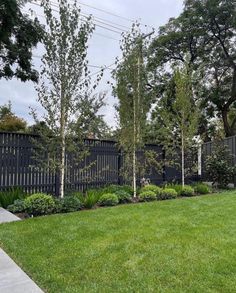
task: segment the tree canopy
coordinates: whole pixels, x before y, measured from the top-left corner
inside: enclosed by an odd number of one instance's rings
[[[150,71],[152,72],[152,84],[158,84],[163,76],[169,72],[172,65],[189,62],[198,77],[195,81],[194,91],[201,103],[202,115],[202,121],[209,121],[213,118],[218,117],[222,120],[226,137],[235,134],[236,115],[232,120],[232,111],[229,118],[230,111],[236,107],[236,48],[235,44],[236,32],[236,0],[185,0],[184,10],[179,17],[170,19],[168,23],[160,28],[158,36],[153,41],[150,47],[150,52],[151,56],[149,64]]]
[[[0,59],[1,63],[0,68],[0,79],[3,78],[10,79],[15,77],[23,81],[31,80],[35,82],[38,78],[38,74],[32,65],[32,48],[34,48],[41,39],[43,31],[37,19],[32,20],[21,12],[21,6],[27,1],[11,0],[1,0],[0,7]]]

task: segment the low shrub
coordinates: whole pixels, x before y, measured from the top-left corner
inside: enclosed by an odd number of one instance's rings
[[[104,193],[113,193],[113,194],[119,191],[123,191],[129,193],[131,195],[133,195],[133,188],[131,186],[127,185],[110,185],[108,186],[107,186],[101,189],[103,192]]]
[[[98,203],[101,206],[114,206],[118,204],[119,202],[118,196],[116,194],[110,193],[105,193],[107,194],[103,194],[99,200]]]
[[[62,199],[61,200],[61,212],[66,212],[64,213],[70,212],[74,212],[79,210],[83,207],[82,206],[80,199],[76,196],[66,196]]]
[[[13,213],[24,213],[26,209],[26,208],[24,200],[16,199],[18,200],[15,200],[13,204],[12,204],[7,207],[8,211],[12,212]]]
[[[149,184],[151,185],[147,185],[143,187],[140,189],[140,193],[147,192],[145,191],[150,191],[154,192],[156,196],[160,193],[162,189],[159,187],[155,185]]]
[[[4,207],[2,208],[7,208],[8,206],[13,204],[15,200],[21,199],[23,200],[26,196],[22,189],[17,187],[18,188],[10,188],[5,191],[0,192],[0,206]]]
[[[182,185],[180,184],[169,184],[165,186],[167,187],[166,188],[174,189],[177,193],[179,197],[180,196],[182,191]]]
[[[31,215],[36,216],[45,215],[49,214],[53,212],[55,208],[55,203],[53,198],[49,195],[41,193],[36,193],[38,194],[34,194],[26,198],[24,202],[25,203],[26,211]]]
[[[196,194],[207,194],[211,192],[211,191],[210,187],[206,184],[202,183],[198,183],[193,186],[193,187]]]
[[[182,187],[180,195],[185,197],[189,197],[194,196],[194,189],[190,186],[186,185]]]
[[[117,195],[119,202],[120,203],[128,203],[132,201],[132,195],[129,193],[123,190],[119,190],[114,193]]]
[[[156,193],[150,190],[145,190],[147,191],[142,191],[139,195],[139,200],[142,201],[152,201],[156,200],[157,196]]]
[[[174,189],[168,188],[164,188],[166,189],[163,189],[159,195],[157,197],[158,201],[159,200],[174,199],[177,198],[178,194],[177,193]]]

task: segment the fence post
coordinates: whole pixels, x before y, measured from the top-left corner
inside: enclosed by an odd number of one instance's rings
[[[118,154],[118,168],[117,173],[118,171],[118,185],[122,185],[122,178],[121,174],[122,160],[122,153],[120,148],[119,147]]]
[[[59,171],[57,168],[55,171],[55,196],[59,197],[60,187],[60,180]]]

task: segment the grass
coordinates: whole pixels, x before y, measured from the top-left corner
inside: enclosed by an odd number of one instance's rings
[[[61,215],[56,215],[31,219],[19,222],[0,225],[0,244],[27,273],[47,292],[215,292],[235,292],[236,284],[236,192],[226,192],[216,195],[211,195],[167,201],[127,205]]]

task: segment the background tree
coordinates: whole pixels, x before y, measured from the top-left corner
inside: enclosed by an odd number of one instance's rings
[[[155,143],[163,146],[163,150],[165,153],[165,158],[163,164],[168,167],[173,167],[178,169],[181,165],[182,183],[184,186],[186,173],[190,171],[185,164],[189,157],[192,157],[192,147],[194,142],[193,138],[197,134],[199,113],[196,109],[198,104],[193,95],[192,84],[191,70],[186,64],[186,66],[175,69],[173,75],[169,80],[165,82],[166,87],[164,88],[161,96],[152,112],[150,121],[148,126],[149,130],[146,139]],[[181,152],[181,161],[178,159]]]
[[[25,132],[27,125],[26,121],[23,119],[16,116],[12,111],[12,106],[10,101],[8,104],[1,106],[0,107],[0,131],[15,132]]]
[[[114,88],[114,94],[118,97],[119,103],[117,107],[117,110],[119,122],[119,136],[118,140],[120,146],[124,152],[125,156],[125,163],[126,167],[132,166],[132,170],[128,170],[128,174],[132,178],[134,194],[136,198],[136,187],[138,164],[137,151],[142,149],[144,142],[144,137],[147,118],[147,115],[150,109],[151,101],[146,87],[147,83],[146,66],[145,62],[148,40],[141,33],[138,24],[134,24],[130,33],[124,35],[121,43],[122,57],[122,61],[117,63],[117,67],[113,75],[116,81],[116,85]]]
[[[206,122],[214,118],[220,117],[223,123],[226,136],[233,136],[236,122],[236,118],[229,117],[229,113],[236,107],[236,65],[235,61],[236,51],[235,41],[236,31],[236,23],[235,19],[236,3],[234,0],[186,0],[184,6],[184,10],[179,17],[173,18],[164,26],[160,28],[158,36],[152,43],[150,47],[150,51],[152,57],[149,63],[151,72],[153,76],[152,81],[154,85],[159,83],[161,78],[159,72],[169,72],[170,65],[187,63],[191,64],[193,71],[198,72],[198,79],[196,79],[194,86],[194,92],[201,100],[201,127],[199,127],[199,133],[206,137],[205,132],[207,132]]]
[[[102,105],[102,96],[99,96],[100,101],[92,96],[92,92],[96,84],[90,87],[90,79],[87,67],[88,62],[86,58],[89,38],[93,32],[94,28],[90,18],[84,21],[76,4],[71,5],[65,0],[59,0],[59,15],[53,15],[49,0],[43,0],[42,3],[46,19],[46,33],[44,34],[43,43],[46,51],[42,58],[43,68],[40,74],[40,81],[37,88],[38,94],[38,99],[45,111],[44,120],[47,126],[42,129],[40,147],[38,141],[38,149],[49,155],[48,162],[51,168],[59,170],[60,178],[60,197],[64,197],[65,181],[65,169],[71,167],[66,165],[66,153],[73,153],[74,159],[77,163],[84,157],[81,147],[80,139],[83,135],[79,128],[75,126],[75,121],[84,115],[83,109],[80,105],[85,104],[95,111]],[[50,134],[45,130],[50,129]]]
[[[43,31],[37,19],[31,20],[21,12],[21,6],[27,1],[13,0],[1,0],[0,7],[0,58],[1,62],[0,69],[0,79],[3,77],[9,79],[15,77],[23,81],[30,80],[37,81],[38,75],[37,71],[33,69],[32,62],[32,50],[41,39]]]

